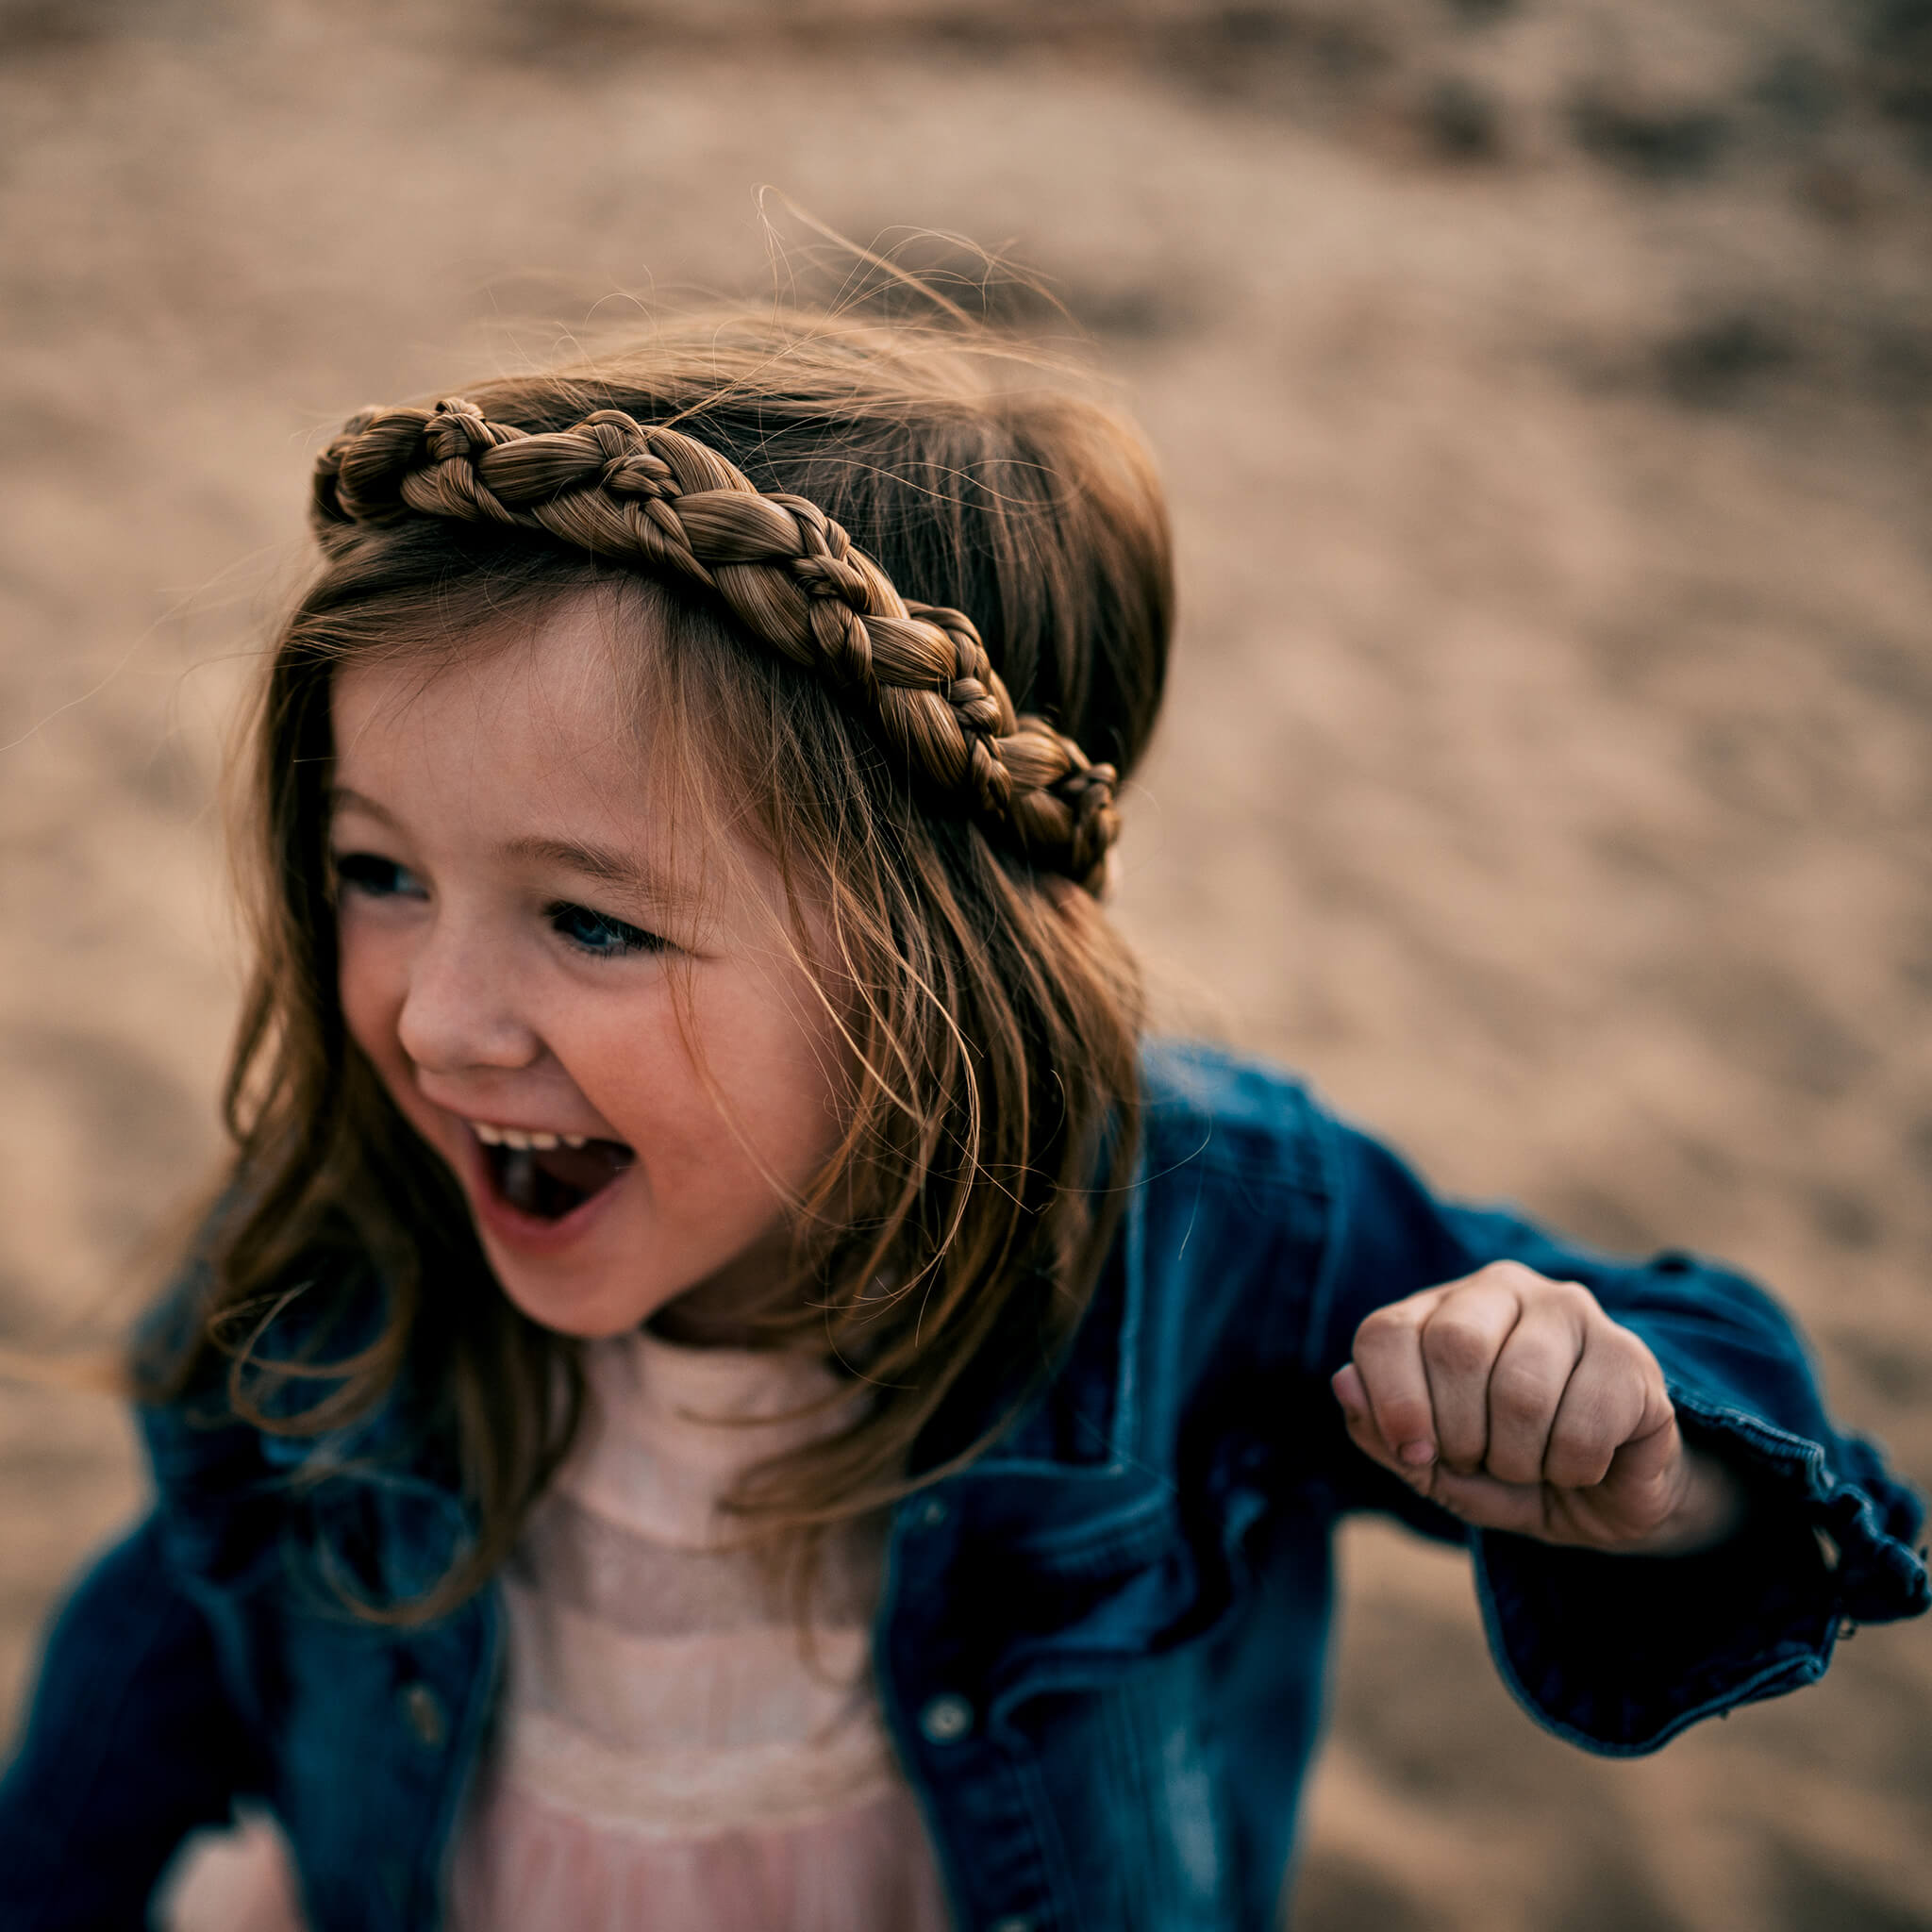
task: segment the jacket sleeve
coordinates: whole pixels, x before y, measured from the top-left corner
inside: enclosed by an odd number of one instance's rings
[[[1492,1653],[1512,1693],[1547,1728],[1597,1752],[1634,1756],[1654,1749],[1698,1719],[1817,1680],[1845,1625],[1919,1615],[1932,1600],[1919,1539],[1924,1509],[1870,1442],[1839,1430],[1825,1413],[1806,1345],[1778,1304],[1738,1274],[1677,1252],[1640,1263],[1619,1262],[1559,1241],[1512,1212],[1440,1202],[1390,1150],[1347,1125],[1328,1120],[1324,1161],[1332,1228],[1318,1291],[1312,1367],[1327,1374],[1348,1358],[1355,1328],[1373,1308],[1507,1257],[1589,1288],[1611,1317],[1639,1335],[1657,1357],[1684,1430],[1740,1475],[1751,1500],[1743,1526],[1718,1549],[1680,1558],[1647,1557],[1558,1548],[1497,1531],[1466,1531],[1356,1453],[1337,1425],[1338,1486],[1346,1503],[1389,1507],[1434,1534],[1463,1535],[1473,1549],[1478,1594]]]
[[[222,1689],[210,1630],[202,1613],[181,1591],[162,1556],[159,1527],[152,1517],[104,1556],[77,1585],[49,1633],[36,1690],[16,1756],[0,1782],[0,1923],[11,1932],[142,1932],[153,1887],[182,1840],[200,1826],[227,1823],[233,1796],[252,1784],[248,1738]]]

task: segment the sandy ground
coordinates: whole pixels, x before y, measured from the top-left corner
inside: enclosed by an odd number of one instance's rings
[[[1120,913],[1146,952],[1167,1015],[1294,1060],[1454,1188],[1509,1196],[1612,1245],[1668,1240],[1727,1253],[1776,1284],[1813,1327],[1837,1406],[1932,1480],[1932,1362],[1924,1276],[1932,1247],[1932,198],[1924,8],[1813,8],[1780,0],[1367,0],[1280,8],[819,0],[690,7],[431,0],[387,6],[0,0],[0,1334],[44,1352],[110,1326],[165,1216],[217,1152],[211,1107],[235,987],[213,793],[222,729],[274,601],[299,568],[307,454],[346,408],[525,359],[683,290],[769,287],[759,183],[862,239],[906,223],[1006,244],[1053,275],[1151,432],[1174,486],[1186,631],[1164,739],[1132,806]],[[1486,1669],[1461,1562],[1369,1528],[1350,1536],[1336,1732],[1311,1801],[1301,1932],[1870,1932],[1932,1924],[1932,1630],[1867,1630],[1813,1692],[1712,1725],[1641,1764],[1592,1762],[1532,1730]],[[136,1507],[139,1483],[124,1422],[101,1399],[0,1385],[0,1707],[24,1684],[35,1624],[70,1566]]]

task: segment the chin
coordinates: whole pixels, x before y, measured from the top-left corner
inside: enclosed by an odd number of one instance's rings
[[[602,1341],[636,1329],[662,1304],[656,1298],[641,1304],[635,1292],[619,1298],[600,1291],[594,1284],[573,1285],[569,1280],[530,1281],[527,1268],[495,1251],[486,1242],[486,1253],[498,1284],[510,1303],[536,1324],[556,1334],[585,1341]]]

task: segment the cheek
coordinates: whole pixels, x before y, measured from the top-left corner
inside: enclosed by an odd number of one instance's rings
[[[395,1024],[402,1005],[403,979],[399,962],[364,924],[351,917],[343,920],[339,930],[337,977],[339,1000],[349,1035],[380,1068],[387,1070],[399,1056]]]
[[[828,1021],[816,1026],[799,998],[764,985],[713,979],[690,989],[683,1027],[668,988],[644,1014],[581,1030],[562,1054],[594,1106],[630,1137],[663,1179],[675,1174],[696,1196],[769,1191],[765,1174],[794,1188],[808,1179],[836,1144],[841,1125],[836,1033]]]
[[[842,1123],[841,1067],[843,1048],[836,1028],[807,987],[759,988],[759,996],[736,1003],[728,1024],[712,1030],[711,1070],[718,1088],[758,1156],[793,1187],[807,1181],[836,1144]]]

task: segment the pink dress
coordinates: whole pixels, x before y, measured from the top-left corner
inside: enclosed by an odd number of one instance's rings
[[[582,1438],[533,1518],[504,1579],[508,1657],[495,1733],[453,1855],[450,1932],[944,1932],[950,1923],[924,1824],[891,1748],[871,1680],[868,1632],[878,1584],[876,1549],[856,1532],[833,1546],[814,1607],[809,1646],[768,1594],[749,1555],[720,1546],[732,1533],[715,1504],[740,1471],[837,1424],[836,1414],[787,1415],[834,1388],[827,1370],[793,1357],[673,1346],[640,1332],[586,1348],[591,1401]],[[274,1829],[259,1820],[186,1872],[161,1922],[173,1932],[300,1932],[301,1921]]]

